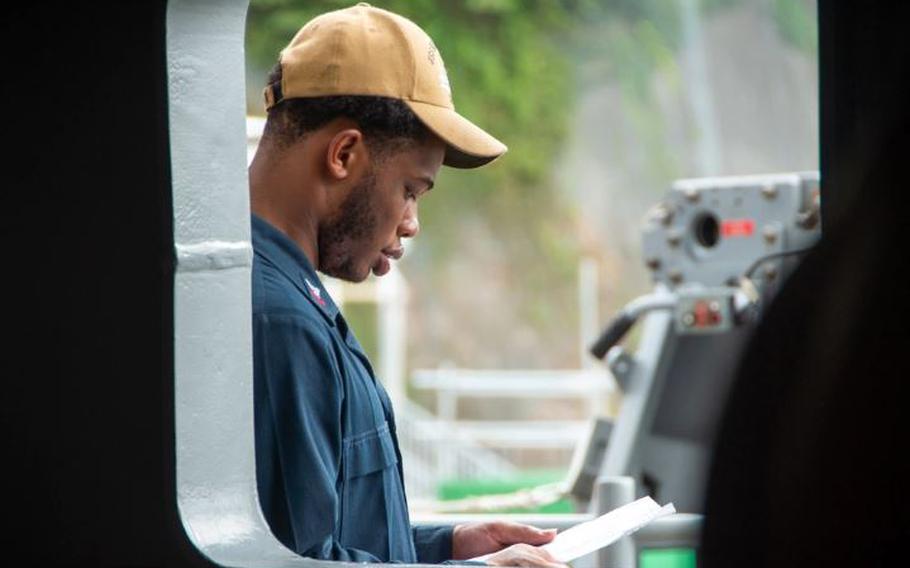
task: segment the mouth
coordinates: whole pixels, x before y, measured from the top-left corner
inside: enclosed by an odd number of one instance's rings
[[[401,246],[396,248],[383,249],[379,258],[372,268],[373,274],[377,276],[382,276],[387,273],[388,273],[391,268],[391,261],[400,259],[402,257],[404,250]]]
[[[403,247],[398,247],[393,249],[384,249],[381,251],[384,256],[392,260],[399,260],[403,255],[404,251]]]

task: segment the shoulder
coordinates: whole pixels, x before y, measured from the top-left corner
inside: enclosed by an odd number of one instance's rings
[[[254,318],[261,316],[267,316],[271,317],[284,316],[296,317],[322,327],[326,325],[325,320],[316,308],[306,298],[296,283],[275,264],[263,255],[256,254],[253,259],[252,276],[252,306]]]
[[[306,344],[315,351],[333,351],[333,335],[331,331],[331,325],[324,315],[313,305],[290,277],[266,257],[257,255],[254,259],[252,275],[252,318],[254,338],[263,339],[267,336],[271,342],[281,342],[283,338],[293,344],[302,346]]]
[[[277,370],[290,369],[296,374],[311,380],[323,375],[330,375],[336,379],[332,383],[339,381],[342,367],[339,344],[329,325],[315,310],[281,309],[274,308],[252,313],[252,332],[254,361],[257,367],[272,374]]]

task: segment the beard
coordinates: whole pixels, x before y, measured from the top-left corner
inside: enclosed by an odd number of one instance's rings
[[[367,266],[365,272],[358,269],[355,253],[364,244],[369,242],[375,233],[378,223],[375,214],[376,179],[371,171],[353,188],[343,202],[337,215],[320,227],[317,234],[318,256],[318,269],[325,274],[344,280],[355,282],[363,281],[369,275],[371,266]]]

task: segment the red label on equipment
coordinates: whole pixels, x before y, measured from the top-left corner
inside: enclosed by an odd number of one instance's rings
[[[721,225],[721,232],[723,237],[748,237],[753,235],[755,228],[755,222],[751,219],[729,219],[723,221]]]

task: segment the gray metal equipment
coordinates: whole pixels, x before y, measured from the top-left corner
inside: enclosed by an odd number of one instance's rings
[[[672,501],[680,512],[701,513],[712,435],[744,342],[762,309],[803,255],[820,237],[819,200],[819,177],[816,171],[784,174],[681,180],[673,184],[668,196],[648,213],[643,233],[643,254],[655,282],[655,291],[630,303],[612,322],[592,348],[592,355],[606,359],[624,392],[621,410],[612,430],[600,476],[634,478],[637,495],[648,494],[660,502]],[[636,352],[630,353],[617,343],[638,320],[643,320],[643,330]]]
[[[702,504],[713,433],[743,344],[765,304],[820,235],[818,173],[801,173],[680,180],[673,185],[667,197],[650,211],[645,220],[643,253],[654,279],[654,290],[623,307],[590,350],[595,357],[606,360],[624,395],[620,412],[613,424],[603,419],[592,420],[588,433],[578,444],[566,481],[525,493],[501,497],[497,504],[539,504],[570,495],[577,504],[587,504],[591,516],[601,515],[646,494],[661,503],[673,502],[680,513],[665,517],[572,564],[579,567],[635,568],[640,558],[658,548],[696,548],[702,524]],[[617,344],[639,320],[644,326],[634,354]],[[551,527],[558,521],[523,518],[524,522]]]

